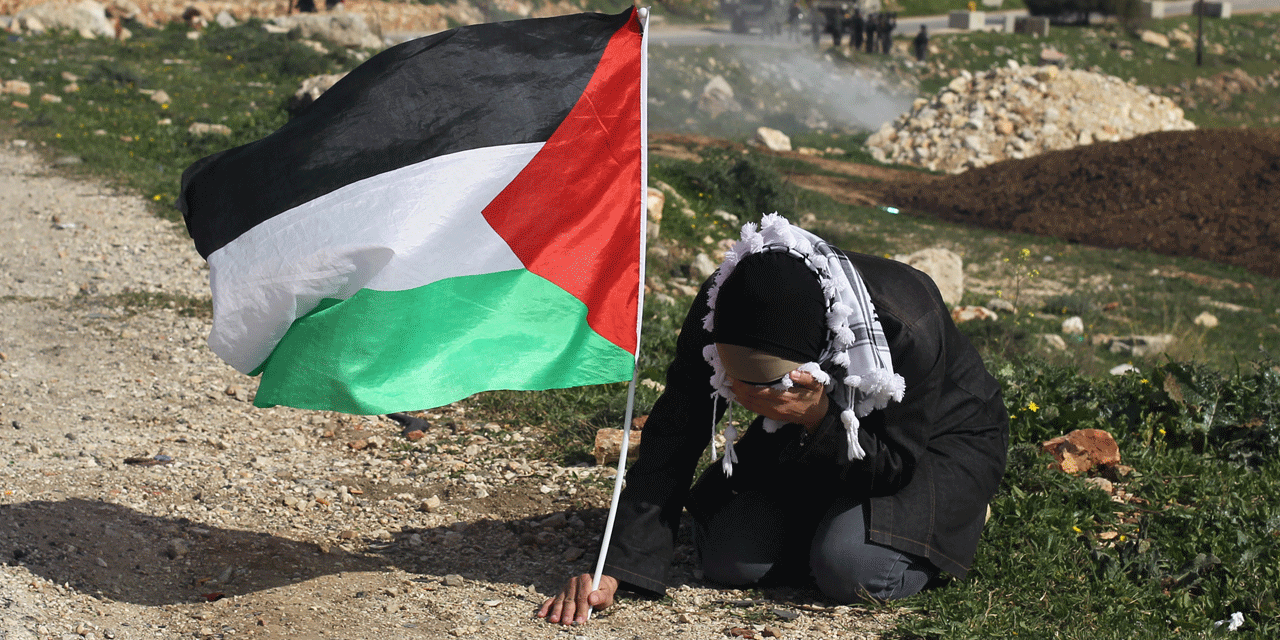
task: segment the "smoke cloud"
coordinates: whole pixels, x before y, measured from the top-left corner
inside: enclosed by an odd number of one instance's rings
[[[704,46],[653,46],[650,48],[650,125],[653,130],[686,132],[725,137],[749,135],[762,124],[793,134],[809,131],[851,132],[875,130],[910,108],[917,91],[911,82],[869,66],[857,65],[806,47],[708,45]],[[731,95],[712,87],[729,88]]]

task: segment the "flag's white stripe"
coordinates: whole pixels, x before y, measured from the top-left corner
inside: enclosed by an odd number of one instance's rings
[[[524,268],[521,262],[479,213],[523,170],[544,143],[529,143],[471,150],[435,158],[353,183],[266,220],[208,257],[215,315],[209,343],[214,352],[241,372],[251,372],[269,355],[294,320],[309,312],[324,298],[346,299],[362,288],[399,292],[448,278]]]

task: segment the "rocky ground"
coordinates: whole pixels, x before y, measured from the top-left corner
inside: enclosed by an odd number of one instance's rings
[[[217,360],[204,344],[209,324],[204,264],[179,230],[149,214],[140,198],[113,192],[99,183],[60,178],[48,161],[13,142],[0,148],[0,403],[0,638],[414,638],[721,638],[735,628],[742,637],[873,638],[901,613],[894,610],[832,606],[811,590],[748,592],[717,590],[697,579],[683,539],[675,574],[681,585],[662,601],[628,598],[583,627],[559,628],[534,618],[535,608],[568,574],[591,570],[607,504],[610,470],[559,466],[537,458],[538,434],[478,422],[457,406],[430,412],[423,437],[411,441],[391,419],[252,407],[254,382]]]

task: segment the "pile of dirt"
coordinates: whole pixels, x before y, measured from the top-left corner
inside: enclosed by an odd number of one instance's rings
[[[1094,144],[998,164],[935,180],[880,182],[880,198],[885,202],[912,211],[931,213],[949,221],[1000,230],[1043,235],[1098,246],[1150,250],[1161,254],[1194,257],[1243,267],[1268,277],[1280,277],[1280,129],[1241,129],[1156,132],[1120,142]]]

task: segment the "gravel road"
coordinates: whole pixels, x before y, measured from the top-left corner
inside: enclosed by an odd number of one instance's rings
[[[683,539],[675,571],[682,584],[662,600],[627,598],[581,627],[556,627],[534,618],[535,607],[569,575],[592,568],[613,474],[607,469],[555,465],[535,458],[539,434],[475,420],[456,404],[420,415],[429,424],[415,441],[392,419],[251,406],[256,383],[219,361],[205,345],[208,326],[206,267],[180,229],[151,215],[142,199],[96,182],[65,178],[56,158],[39,155],[19,139],[0,143],[0,521],[0,640],[83,638],[585,638],[589,639],[769,637],[796,638],[875,638],[902,613],[890,608],[830,606],[813,590],[731,591],[699,582]]]

